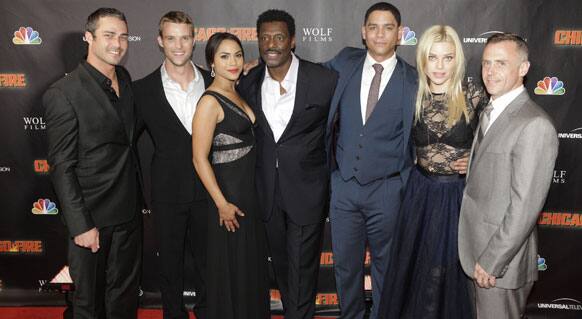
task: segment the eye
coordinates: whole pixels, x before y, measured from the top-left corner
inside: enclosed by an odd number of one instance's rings
[[[242,53],[238,53],[237,52],[236,57],[239,58],[243,57]]]
[[[428,56],[428,60],[432,62],[436,61],[436,56],[430,55]]]
[[[282,41],[284,40],[284,36],[282,35],[276,35],[275,38],[277,41]]]
[[[120,35],[119,38],[121,41],[128,41],[128,35]]]
[[[368,28],[369,31],[373,31],[376,30],[376,26],[374,25],[369,25]]]
[[[446,56],[445,59],[446,62],[450,62],[454,60],[452,59],[455,57],[451,56]]]
[[[268,36],[264,35],[262,36],[261,37],[262,42],[263,41],[267,41],[268,40]]]
[[[227,54],[223,54],[219,56],[221,59],[228,59],[228,55]]]
[[[490,66],[490,62],[488,61],[482,61],[482,67],[488,67]]]
[[[105,37],[103,38],[110,39],[112,38],[112,34],[108,33],[106,33],[102,35]]]

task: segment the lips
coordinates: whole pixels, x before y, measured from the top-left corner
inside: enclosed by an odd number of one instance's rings
[[[227,71],[231,73],[236,74],[239,72],[239,69],[237,68],[233,69],[228,69]]]

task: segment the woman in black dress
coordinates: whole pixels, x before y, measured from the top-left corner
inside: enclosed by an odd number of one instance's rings
[[[417,51],[417,68],[419,75],[419,90],[417,95],[415,121],[412,132],[416,155],[416,165],[412,172],[407,185],[396,229],[395,242],[390,268],[386,275],[380,310],[381,318],[463,319],[473,318],[469,293],[469,278],[463,273],[458,256],[457,236],[458,221],[469,155],[479,114],[488,101],[483,89],[471,82],[462,85],[465,75],[464,56],[459,38],[455,30],[448,26],[436,25],[426,30],[420,39]]]
[[[206,60],[212,71],[213,81],[201,98],[197,106],[192,125],[193,162],[197,173],[212,199],[209,203],[207,276],[206,280],[208,317],[224,319],[235,318],[262,319],[269,317],[269,299],[266,267],[265,234],[258,212],[254,180],[256,152],[253,128],[255,121],[255,116],[250,108],[235,91],[235,84],[243,68],[244,56],[242,46],[237,37],[228,33],[216,33],[208,41],[206,49]]]

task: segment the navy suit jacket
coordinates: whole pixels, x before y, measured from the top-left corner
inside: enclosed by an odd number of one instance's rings
[[[411,136],[411,132],[414,114],[414,109],[416,93],[418,88],[418,78],[416,70],[402,59],[397,56],[397,64],[393,74],[383,93],[380,97],[378,103],[399,103],[402,108],[402,116],[404,143],[406,145],[400,158],[400,174],[403,185],[407,182],[408,176],[413,163],[413,152]],[[338,72],[339,76],[335,92],[331,102],[330,110],[328,118],[326,134],[326,148],[328,156],[328,162],[333,172],[337,168],[337,163],[335,157],[335,150],[337,138],[337,128],[339,117],[339,107],[341,98],[350,80],[362,66],[366,58],[367,50],[358,48],[346,47],[331,60],[325,63],[325,66]],[[388,86],[394,85],[396,80],[401,81],[402,90],[399,97],[400,101],[389,100],[385,93],[386,93]]]

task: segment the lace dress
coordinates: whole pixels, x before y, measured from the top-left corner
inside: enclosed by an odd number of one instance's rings
[[[478,123],[478,114],[485,106],[488,100],[483,90],[470,82],[464,89],[469,118],[466,122],[464,116],[450,127],[446,124],[448,114],[446,95],[434,94],[424,102],[422,116],[414,125],[412,133],[417,157],[417,164],[411,174],[406,188],[395,234],[396,245],[392,253],[391,264],[385,278],[385,283],[380,308],[381,318],[447,318],[473,318],[468,289],[468,280],[460,265],[457,249],[457,232],[460,207],[464,185],[464,175],[459,175],[452,167],[452,162],[469,155],[473,139],[473,133]]]
[[[228,232],[225,227],[219,226],[219,217],[216,206],[210,199],[208,224],[207,295],[208,318],[230,319],[234,318],[249,319],[261,319],[269,317],[269,302],[265,245],[266,240],[264,226],[260,219],[254,182],[256,154],[253,124],[248,116],[235,104],[224,96],[212,91],[206,91],[204,95],[211,95],[217,99],[224,112],[224,119],[216,125],[210,155],[210,159],[217,182],[225,198],[244,212],[245,217],[236,217],[241,227],[235,232]]]

